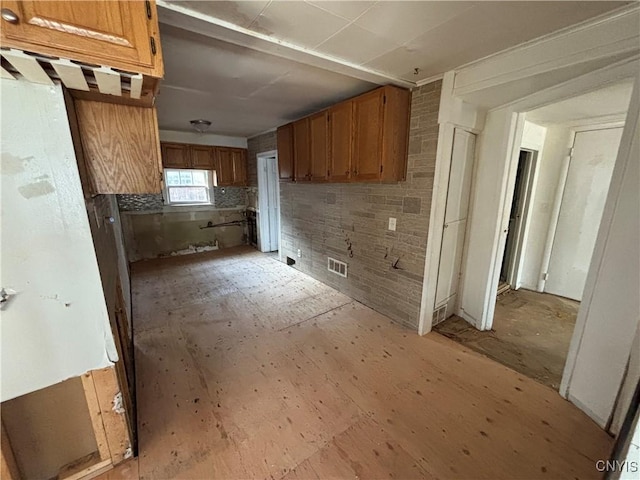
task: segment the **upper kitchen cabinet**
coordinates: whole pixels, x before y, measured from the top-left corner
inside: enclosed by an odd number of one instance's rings
[[[278,129],[278,152],[281,179],[290,179],[290,159],[293,152],[294,178],[296,182],[396,182],[406,179],[406,173],[411,93],[407,90],[391,86],[384,86],[333,106],[326,110],[309,116]]]
[[[154,108],[149,108],[83,100],[75,100],[75,107],[78,128],[88,180],[92,194],[128,194],[161,193],[161,185],[162,169],[156,112]]]
[[[282,181],[290,181],[294,180],[294,169],[293,134],[293,125],[292,123],[282,126],[277,129],[277,148],[278,156],[279,178]]]
[[[243,186],[247,185],[248,176],[247,173],[247,149],[233,148],[232,151],[233,177],[232,185],[237,186]]]
[[[351,170],[351,176],[353,181],[379,180],[382,169],[382,153],[384,112],[383,107],[384,89],[378,89],[353,99],[354,109],[354,146]]]
[[[329,147],[328,143],[329,139],[329,118],[328,111],[324,111],[314,115],[309,118],[309,149],[310,153],[309,157],[310,161],[309,170],[311,181],[318,182],[326,181],[329,175],[328,166]]]
[[[189,145],[190,163],[190,167],[196,169],[211,170],[215,170],[215,147],[195,145]]]
[[[245,186],[247,183],[247,153],[246,149],[226,147],[214,147],[216,152],[216,174],[218,186]]]
[[[158,18],[154,0],[138,1],[16,1],[2,0],[1,38],[2,46],[93,64],[101,65],[158,78],[163,77],[163,66],[158,33]]]
[[[351,174],[351,162],[353,145],[353,101],[347,101],[334,106],[329,111],[329,170],[330,176],[329,181],[334,182],[342,182],[349,181]]]
[[[163,142],[161,145],[162,157],[162,163],[165,168],[169,168],[182,169],[191,167],[189,145],[185,144],[167,143]]]
[[[311,180],[310,144],[309,117],[293,122],[293,135],[294,169],[295,182],[306,182]]]

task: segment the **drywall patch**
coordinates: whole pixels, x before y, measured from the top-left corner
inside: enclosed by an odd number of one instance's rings
[[[32,156],[23,158],[13,155],[9,153],[2,153],[1,157],[0,168],[0,172],[4,175],[13,175],[24,172],[26,164],[34,158]]]
[[[31,183],[18,187],[18,191],[24,198],[29,199],[46,195],[53,193],[56,189],[49,181],[45,180],[41,180],[36,182]]]

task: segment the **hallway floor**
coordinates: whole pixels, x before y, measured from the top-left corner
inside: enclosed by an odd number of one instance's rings
[[[593,462],[608,456],[613,441],[594,422],[553,390],[436,333],[421,337],[323,284],[251,248],[232,249],[135,263],[132,267],[138,401],[139,457],[104,475],[101,479],[305,478],[471,478],[475,479],[600,478]]]
[[[575,324],[579,306],[579,302],[557,296],[520,289],[516,291],[510,290],[498,296],[495,311],[493,327],[491,331],[479,331],[459,317],[453,316],[435,327],[435,331],[529,377],[558,390]]]

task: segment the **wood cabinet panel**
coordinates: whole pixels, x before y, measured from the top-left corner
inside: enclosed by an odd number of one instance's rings
[[[233,186],[245,186],[247,183],[247,151],[244,149],[232,149],[233,176]]]
[[[347,101],[332,107],[329,111],[329,137],[330,181],[340,182],[349,181],[351,174],[351,165],[353,134],[353,102]]]
[[[329,120],[328,111],[324,111],[310,117],[309,122],[310,152],[310,180],[315,182],[322,181],[326,181],[328,177],[328,162],[329,144],[328,146],[329,134],[328,122]]]
[[[354,146],[352,166],[352,181],[379,179],[382,159],[383,107],[384,89],[378,89],[354,99]]]
[[[79,130],[88,174],[94,194],[133,193],[160,193],[162,169],[156,112],[155,109],[81,100],[75,102]]]
[[[2,19],[2,44],[30,51],[114,67],[157,77],[163,77],[163,66],[160,49],[157,14],[155,2],[129,1],[14,1],[4,0],[2,4],[3,9],[10,9],[19,19],[13,23]]]
[[[190,168],[191,164],[189,150],[189,145],[182,144],[166,143],[162,142],[161,146],[163,167],[168,168],[174,168],[179,169]]]
[[[208,146],[189,145],[190,167],[194,169],[213,170],[215,169],[215,154],[214,147]]]
[[[310,143],[309,122],[309,118],[304,118],[304,119],[294,122],[293,127],[294,164],[295,180],[299,182],[310,181],[311,174],[310,171],[311,167],[310,160]]]
[[[228,186],[233,185],[234,179],[234,175],[233,152],[231,148],[223,147],[216,147],[216,166],[217,182],[218,186]]]
[[[278,156],[279,178],[282,181],[292,181],[294,178],[294,169],[293,134],[293,124],[288,124],[277,128],[277,148]]]
[[[381,181],[398,181],[406,179],[410,117],[411,91],[387,86],[384,90],[384,112],[382,166]]]

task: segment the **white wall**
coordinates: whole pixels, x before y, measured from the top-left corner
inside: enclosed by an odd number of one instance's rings
[[[212,133],[198,133],[194,131],[190,132],[166,130],[160,130],[159,132],[160,140],[165,142],[185,143],[203,145],[211,145],[241,148],[247,148],[247,139],[242,137],[236,137],[219,135]]]
[[[631,353],[632,343],[640,321],[640,216],[638,212],[640,201],[640,98],[639,93],[640,77],[637,77],[629,111],[595,247],[572,342],[560,392],[566,392],[569,399],[578,405],[603,427],[607,424],[613,412],[616,400]]]
[[[563,170],[566,166],[566,162],[571,139],[571,130],[567,127],[554,125],[547,128],[543,146],[538,156],[534,184],[534,188],[529,219],[529,228],[523,251],[523,266],[520,279],[522,287],[531,290],[539,290],[539,284],[541,280],[543,260],[556,198]]]
[[[509,211],[513,194],[518,158],[524,126],[524,116],[519,114],[508,108],[488,112],[483,131],[478,137],[474,183],[472,189],[465,257],[463,261],[463,272],[459,314],[466,320],[482,330],[490,329],[495,307],[495,296],[507,233]],[[501,202],[503,196],[506,200],[502,209]]]
[[[84,200],[61,87],[31,84],[23,81],[1,79],[0,83],[2,112],[0,180],[2,189],[0,221],[2,236],[0,255],[2,261],[1,286],[17,292],[2,308],[0,344],[2,373],[1,378],[1,401],[43,388],[94,369],[110,366],[117,356],[110,326]]]

